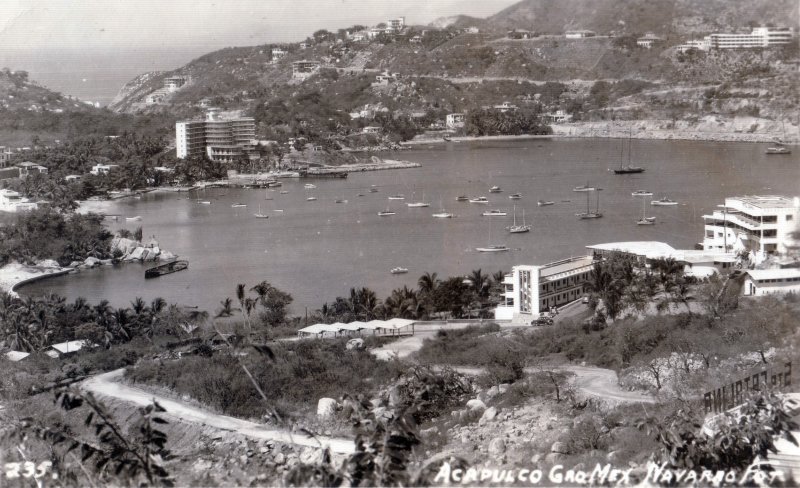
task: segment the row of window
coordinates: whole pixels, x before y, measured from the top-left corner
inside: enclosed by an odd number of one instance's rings
[[[792,277],[790,278],[767,279],[757,280],[753,280],[755,281],[759,284],[770,283],[779,283],[796,282],[800,282],[800,277]]]

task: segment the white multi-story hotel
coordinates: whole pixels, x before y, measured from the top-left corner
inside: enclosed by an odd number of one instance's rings
[[[764,48],[789,44],[795,35],[791,28],[778,28],[760,27],[754,28],[750,34],[739,34],[717,33],[705,37],[710,48],[715,49],[759,48]]]
[[[386,22],[386,29],[395,32],[401,32],[405,25],[405,17],[400,17],[396,19],[391,19]]]
[[[221,162],[229,162],[246,155],[254,149],[255,143],[255,119],[247,117],[225,119],[220,117],[218,109],[211,109],[207,112],[205,120],[180,121],[176,123],[176,149],[177,157],[182,159],[193,155],[206,154],[211,160]]]
[[[511,274],[505,276],[504,283],[505,289],[502,302],[495,310],[495,319],[528,324],[542,313],[549,311],[551,307],[558,307],[579,299],[588,292],[588,285],[594,262],[593,256],[581,256],[539,266],[525,265],[513,266]]]
[[[784,196],[745,196],[726,198],[724,205],[710,215],[704,215],[705,229],[703,244],[703,250],[721,250],[728,253],[742,249],[735,249],[737,242],[759,260],[771,254],[785,254],[794,241],[791,234],[798,230],[798,220],[800,220],[800,197],[789,198]]]

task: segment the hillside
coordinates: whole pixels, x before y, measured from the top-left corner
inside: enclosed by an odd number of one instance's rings
[[[319,31],[302,43],[228,48],[206,54],[174,71],[144,74],[127,84],[110,107],[117,112],[155,114],[177,118],[199,116],[208,105],[241,112],[257,118],[257,138],[284,141],[297,136],[328,146],[353,146],[345,139],[360,133],[364,126],[379,125],[394,143],[426,128],[449,113],[469,111],[508,102],[532,113],[564,110],[576,120],[597,121],[618,118],[697,120],[703,116],[777,118],[798,108],[796,70],[797,46],[759,51],[717,51],[681,54],[673,48],[695,34],[716,30],[740,30],[750,24],[772,21],[777,24],[797,9],[786,0],[767,2],[679,0],[648,2],[641,0],[525,0],[485,20],[459,15],[438,19],[428,27],[408,26],[400,35],[358,40],[342,28],[338,33]],[[305,79],[292,78],[293,61],[316,60],[321,68]],[[666,41],[650,50],[636,46],[635,36],[646,31],[656,32]],[[156,100],[152,94],[163,94],[165,77],[180,76],[188,80],[183,87]],[[564,29],[593,28],[600,36],[586,39],[565,39]],[[531,29],[544,34],[528,39],[510,39],[504,34],[511,29]],[[376,84],[376,75],[392,73],[391,80]],[[274,60],[271,53],[277,47],[285,53]],[[355,112],[368,112],[367,118],[349,117]],[[373,118],[382,113],[393,117]]]
[[[510,29],[525,29],[547,34],[555,34],[572,29],[589,29],[603,35],[608,34],[644,33],[649,31],[662,35],[685,35],[705,33],[716,31],[739,31],[752,24],[766,24],[785,25],[788,19],[795,19],[793,27],[797,27],[798,3],[793,0],[764,0],[742,1],[718,0],[524,0],[487,19],[492,23]]]

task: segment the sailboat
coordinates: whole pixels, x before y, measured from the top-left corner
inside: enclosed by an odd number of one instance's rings
[[[511,249],[504,245],[491,245],[491,244],[484,247],[478,247],[474,249],[479,252],[506,252]],[[491,227],[490,225],[489,234],[489,242],[491,242]]]
[[[440,205],[441,209],[440,212],[432,214],[432,217],[437,218],[452,218],[454,214],[448,212],[443,208],[441,200],[440,201]]]
[[[423,197],[421,201],[417,202],[407,203],[408,208],[417,208],[430,207],[429,203],[424,202],[424,194],[423,192]]]
[[[265,214],[262,213],[261,205],[259,203],[259,209],[258,213],[254,214],[254,217],[260,219],[265,219],[269,218],[269,216]]]
[[[531,231],[531,226],[525,224],[525,219],[524,208],[523,211],[523,225],[517,225],[516,220],[516,207],[514,207],[514,221],[512,226],[506,229],[511,233],[525,233]]]
[[[637,221],[637,225],[654,225],[655,223],[656,217],[646,217],[646,198],[642,198],[643,205],[642,218]]]
[[[396,215],[396,212],[392,211],[388,205],[387,206],[386,210],[378,212],[378,216],[383,217]]]
[[[587,209],[585,213],[578,213],[575,215],[581,219],[594,219],[601,218],[603,215],[599,211],[599,193],[602,189],[598,188],[594,191],[597,191],[597,207],[595,211],[590,211],[590,195],[587,191]]]
[[[633,174],[642,173],[646,170],[641,167],[631,165],[631,150],[632,128],[629,132],[628,149],[628,164],[625,166],[623,166],[622,158],[620,158],[620,167],[613,170],[615,175],[626,174]]]

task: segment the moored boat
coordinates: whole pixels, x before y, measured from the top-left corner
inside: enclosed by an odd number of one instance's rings
[[[315,201],[318,199],[315,197],[309,197],[305,200],[308,201]]]
[[[489,191],[491,193],[498,193],[502,192],[502,189],[498,186],[492,186]]]
[[[776,146],[768,147],[765,152],[766,154],[771,155],[782,155],[791,154],[791,152],[787,147],[780,145],[781,146]]]
[[[553,201],[549,201],[539,200],[537,203],[538,206],[548,206],[553,205],[556,203]]]
[[[454,214],[443,211],[441,212],[432,214],[432,217],[437,218],[452,218]]]
[[[308,183],[304,185],[305,190],[306,189],[315,189],[317,188],[316,185],[309,183]]]
[[[390,196],[389,195],[388,200],[404,200],[405,198],[405,196],[401,194],[397,194],[397,195]]]
[[[653,194],[652,192],[645,190],[638,190],[631,193],[632,196],[652,196]]]
[[[232,208],[238,208],[247,207],[247,205],[242,203],[236,203],[231,205]]]
[[[168,274],[187,269],[188,267],[188,261],[182,260],[177,260],[151,268],[147,269],[145,272],[145,278],[147,279],[159,277]]]
[[[651,201],[651,205],[654,206],[674,206],[678,205],[678,202],[672,200],[666,197],[656,200]]]
[[[481,252],[505,252],[510,250],[511,249],[504,245],[489,245],[491,246],[484,247],[480,247],[476,248],[476,251]]]
[[[588,192],[595,191],[596,188],[588,186],[589,185],[582,185],[580,186],[574,187],[573,190],[575,192]]]
[[[532,227],[525,223],[525,219],[524,208],[523,211],[523,222],[521,226],[516,223],[516,208],[514,208],[514,220],[513,225],[507,228],[508,231],[513,234],[518,233],[525,233],[530,231]]]
[[[523,198],[521,197],[523,196],[519,193],[516,193],[509,195],[509,199],[516,200]]]
[[[475,197],[468,199],[469,203],[482,204],[488,204],[489,202],[487,198],[482,196],[480,197]]]
[[[399,267],[394,267],[396,268],[392,268],[390,271],[391,274],[403,274],[408,273],[409,270],[407,268]]]
[[[397,213],[389,210],[385,210],[387,211],[382,211],[378,212],[378,216],[384,217],[387,216],[391,216],[396,214]]]
[[[469,201],[469,198],[466,196],[461,195],[463,196],[457,196],[455,200],[459,202],[465,202]]]
[[[486,211],[481,214],[483,216],[507,216],[507,212],[499,210],[488,210],[490,211]]]

